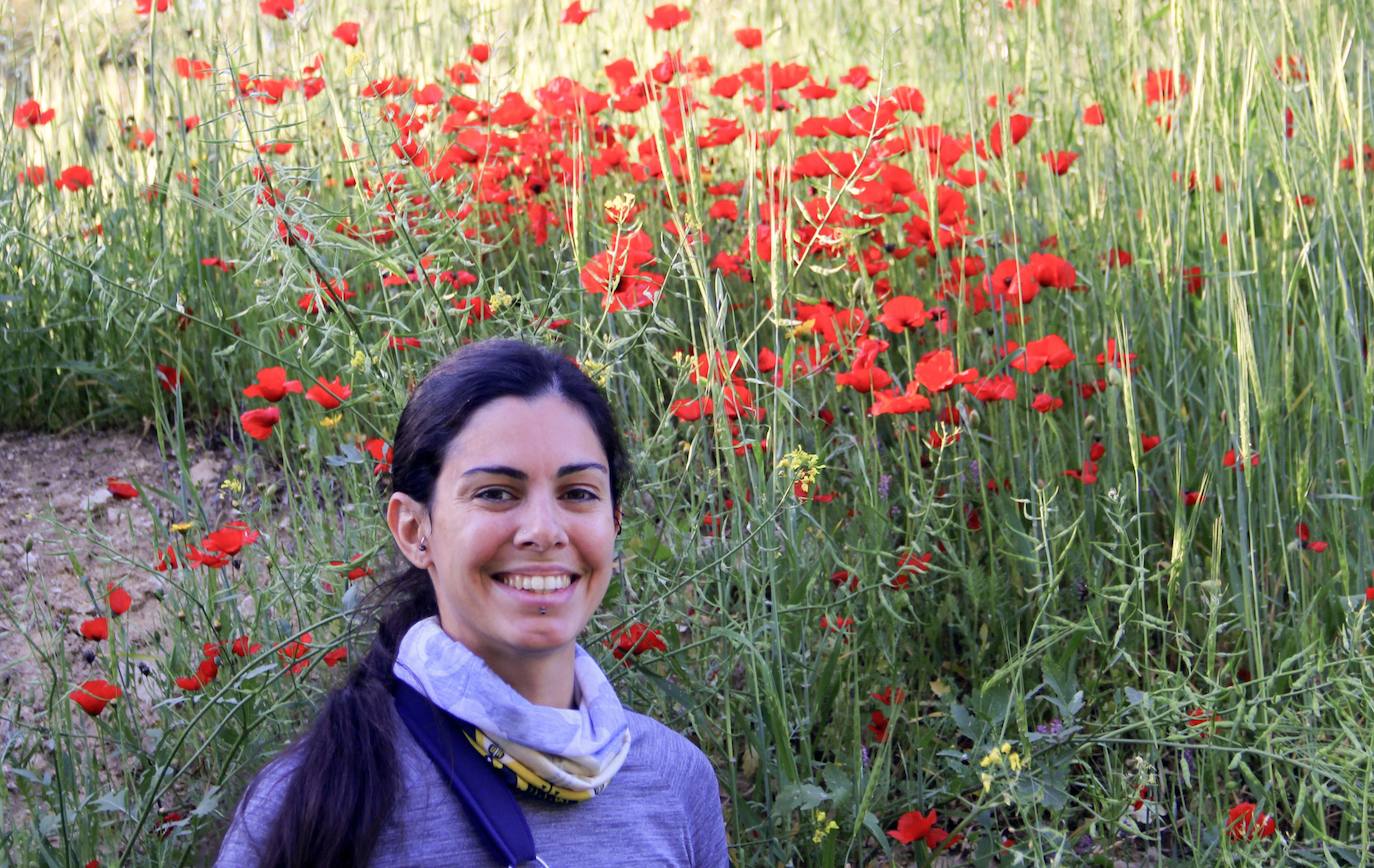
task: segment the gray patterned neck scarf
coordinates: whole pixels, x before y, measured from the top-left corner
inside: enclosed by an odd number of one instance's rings
[[[438,706],[475,727],[504,755],[563,792],[557,801],[579,801],[601,791],[627,758],[631,740],[626,714],[612,686],[594,659],[580,645],[575,647],[574,688],[577,709],[562,709],[530,703],[463,645],[446,635],[435,616],[414,623],[400,642],[393,673]]]

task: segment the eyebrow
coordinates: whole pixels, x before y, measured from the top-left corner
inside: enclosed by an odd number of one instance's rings
[[[527,480],[529,476],[525,472],[508,466],[500,465],[489,465],[471,468],[463,473],[464,477],[483,473],[507,476],[519,480]],[[561,477],[588,470],[599,470],[605,473],[609,474],[608,470],[605,465],[597,462],[584,462],[564,465],[558,469],[556,476]]]

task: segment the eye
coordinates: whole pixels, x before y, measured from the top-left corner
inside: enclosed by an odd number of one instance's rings
[[[594,490],[587,488],[572,488],[565,495],[577,501],[589,502],[599,500],[599,496]]]
[[[490,502],[505,502],[514,496],[504,488],[486,488],[478,491],[473,496],[474,499]]]

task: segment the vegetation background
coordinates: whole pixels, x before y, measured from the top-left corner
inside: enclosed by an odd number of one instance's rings
[[[689,17],[608,1],[575,26],[550,3],[119,0],[0,3],[0,427],[26,431],[143,430],[171,461],[123,480],[129,545],[95,523],[67,530],[92,544],[79,603],[46,599],[34,574],[5,592],[3,628],[28,650],[1,664],[0,755],[8,782],[0,854],[14,864],[196,864],[206,860],[242,787],[340,678],[339,657],[369,641],[359,605],[393,558],[380,511],[387,436],[415,378],[466,339],[510,334],[560,347],[603,381],[623,415],[638,470],[623,537],[626,572],[586,635],[630,705],[684,729],[716,764],[736,864],[928,864],[933,860],[1365,864],[1374,834],[1370,598],[1374,437],[1371,433],[1371,20],[1364,0],[692,3]],[[316,395],[243,393],[275,366]],[[196,486],[191,469],[207,447],[228,456],[217,487]],[[759,62],[731,97],[711,89]],[[604,69],[624,58],[636,71],[617,84]],[[358,22],[357,46],[331,33]],[[132,636],[128,610],[154,625]],[[802,65],[814,81],[780,84]],[[824,81],[835,95],[799,95]]]

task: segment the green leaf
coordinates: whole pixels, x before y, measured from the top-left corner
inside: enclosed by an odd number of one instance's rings
[[[829,798],[829,794],[819,786],[807,783],[801,783],[783,787],[774,809],[784,815],[798,809],[805,811],[813,809]]]

